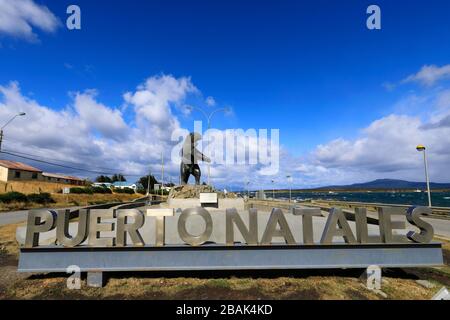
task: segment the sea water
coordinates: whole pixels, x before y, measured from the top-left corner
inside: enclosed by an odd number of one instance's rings
[[[327,192],[302,192],[292,191],[292,199],[301,201],[308,200],[322,200],[341,201],[358,202],[377,203],[392,204],[415,205],[428,206],[428,194],[424,192],[368,192],[364,191],[360,192],[340,192],[336,191],[331,193]],[[432,205],[438,207],[450,207],[450,192],[432,192]],[[289,192],[284,192],[280,193],[275,193],[275,199],[289,199]],[[265,193],[267,198],[271,198],[273,193],[267,190]]]

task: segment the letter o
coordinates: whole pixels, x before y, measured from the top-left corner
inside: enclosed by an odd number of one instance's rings
[[[178,232],[181,239],[185,242],[193,246],[199,246],[203,244],[210,239],[212,232],[212,226],[213,228],[212,219],[210,213],[204,208],[199,207],[197,208],[193,208],[185,209],[180,216],[178,222]],[[187,231],[186,227],[186,223],[189,218],[197,215],[202,217],[206,224],[205,231],[201,234],[197,236],[192,235]]]

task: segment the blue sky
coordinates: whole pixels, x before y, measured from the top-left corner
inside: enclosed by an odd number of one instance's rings
[[[217,115],[212,125],[218,129],[237,128],[280,128],[280,144],[298,166],[320,166],[327,170],[355,169],[358,173],[337,179],[335,171],[315,181],[303,176],[305,170],[298,170],[298,186],[312,186],[317,184],[357,182],[361,179],[392,177],[420,179],[421,164],[404,163],[412,171],[368,169],[356,162],[330,164],[326,156],[317,156],[317,147],[341,138],[353,145],[370,125],[391,115],[417,117],[425,123],[447,116],[447,108],[431,107],[425,110],[422,104],[438,100],[446,91],[448,83],[445,72],[431,85],[424,85],[419,79],[404,81],[410,76],[417,74],[425,65],[443,69],[450,61],[450,3],[446,1],[375,1],[382,11],[382,30],[366,29],[366,9],[372,2],[364,1],[83,1],[25,1],[46,8],[60,21],[50,32],[30,23],[34,37],[0,29],[0,85],[6,87],[16,80],[21,96],[61,113],[73,104],[74,95],[95,89],[95,101],[112,110],[119,110],[126,124],[135,127],[135,109],[125,106],[124,93],[133,91],[150,77],[169,75],[176,79],[187,76],[198,91],[175,103],[189,104],[208,109],[205,99],[212,96],[216,103],[214,107],[232,107],[233,115]],[[82,14],[82,30],[69,31],[65,26],[66,9],[69,4],[79,4]],[[193,120],[202,118],[198,113],[187,115],[171,105],[173,115],[182,127],[191,129]],[[0,14],[3,6],[15,1],[3,0],[0,4]],[[18,141],[15,150],[28,146]],[[257,183],[264,185],[269,181],[263,179]],[[436,175],[436,180],[450,178]],[[438,145],[438,149],[445,149],[445,145]],[[436,154],[440,162],[442,154]]]

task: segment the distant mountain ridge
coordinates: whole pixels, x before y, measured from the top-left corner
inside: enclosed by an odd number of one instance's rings
[[[364,183],[358,183],[349,185],[333,186],[329,186],[317,188],[317,189],[334,190],[373,189],[415,189],[426,190],[426,182],[412,182],[403,180],[391,179],[378,179],[373,181]],[[430,183],[430,189],[450,189],[450,183]]]

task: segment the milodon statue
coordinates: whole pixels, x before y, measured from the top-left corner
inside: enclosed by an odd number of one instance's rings
[[[203,154],[196,148],[197,144],[202,138],[201,134],[197,133],[190,133],[186,138],[184,143],[180,154],[182,159],[180,171],[182,185],[187,185],[190,175],[192,175],[195,177],[196,185],[200,185],[201,171],[197,161],[202,161],[210,163],[212,161],[208,157]]]

